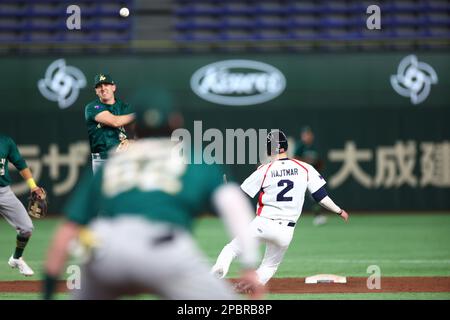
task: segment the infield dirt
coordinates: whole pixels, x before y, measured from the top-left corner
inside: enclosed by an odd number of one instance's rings
[[[316,293],[378,293],[421,292],[450,292],[450,277],[383,277],[381,280],[381,289],[367,289],[367,278],[361,277],[347,277],[347,284],[319,283],[321,284],[305,284],[305,278],[274,278],[268,283],[270,293],[289,294]],[[42,289],[42,285],[41,281],[31,280],[26,280],[22,281],[0,281],[0,292],[10,292],[37,293]],[[68,291],[64,281],[58,282],[58,292],[64,292]],[[232,282],[236,281],[231,279]]]

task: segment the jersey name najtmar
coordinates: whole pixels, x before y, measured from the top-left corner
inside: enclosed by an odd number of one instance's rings
[[[271,172],[271,176],[272,178],[277,177],[289,176],[298,175],[298,169],[296,168],[292,168],[294,169],[290,169],[272,170]]]

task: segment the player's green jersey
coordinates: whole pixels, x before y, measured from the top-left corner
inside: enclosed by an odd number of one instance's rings
[[[319,157],[318,152],[314,144],[307,145],[300,141],[298,142],[297,142],[295,151],[294,156],[302,158],[306,162],[314,166],[315,167],[319,161]]]
[[[196,215],[211,208],[208,205],[215,190],[223,184],[223,173],[222,168],[216,165],[196,164],[186,164],[183,158],[172,155],[173,143],[168,139],[149,139],[136,142],[126,152],[113,155],[92,178],[87,174],[78,187],[74,195],[65,208],[65,212],[69,220],[83,225],[88,224],[94,217],[113,217],[125,215],[139,215],[153,221],[158,221],[170,223],[186,229],[191,230],[193,220]]]
[[[121,139],[126,138],[126,133],[124,127],[117,128],[106,126],[95,121],[96,115],[104,111],[108,111],[114,115],[124,115],[133,113],[131,106],[118,99],[117,98],[115,103],[111,105],[103,104],[97,97],[97,99],[87,104],[85,108],[85,119],[88,130],[90,145],[92,153],[100,153],[102,158],[107,158],[107,153],[112,147],[116,146],[120,143]]]
[[[5,135],[0,134],[0,186],[4,187],[10,185],[11,181],[9,173],[8,164],[10,162],[20,171],[28,167],[25,161],[22,157],[19,151],[15,142],[9,137]]]

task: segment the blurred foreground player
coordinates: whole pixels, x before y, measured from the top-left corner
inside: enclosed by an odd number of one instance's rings
[[[195,216],[202,212],[211,200],[233,236],[239,236],[243,250],[241,260],[243,268],[242,281],[252,288],[252,298],[261,298],[265,289],[259,284],[254,268],[258,258],[257,242],[245,233],[245,227],[251,220],[252,213],[251,204],[236,184],[223,184],[223,172],[215,165],[194,165],[174,150],[175,142],[171,141],[170,134],[179,124],[180,115],[161,108],[141,109],[137,106],[136,134],[139,139],[124,153],[113,153],[91,180],[86,177],[65,209],[66,221],[57,231],[49,250],[45,268],[46,275],[44,293],[44,298],[51,299],[56,279],[60,275],[66,261],[70,242],[78,236],[85,245],[90,247],[91,257],[82,269],[82,288],[74,292],[74,299],[114,299],[124,295],[143,293],[153,293],[167,299],[234,299],[238,298],[230,284],[211,275],[205,257],[194,242],[190,233]]]

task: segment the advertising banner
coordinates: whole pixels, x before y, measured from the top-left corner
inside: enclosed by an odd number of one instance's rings
[[[395,53],[339,54],[212,55],[63,56],[26,58],[0,58],[1,75],[0,86],[2,105],[0,109],[1,133],[12,136],[38,182],[49,190],[50,212],[58,214],[75,187],[82,172],[90,169],[91,164],[87,130],[84,118],[84,106],[96,98],[93,86],[94,76],[99,73],[111,74],[117,85],[116,96],[132,105],[137,93],[147,95],[151,103],[169,104],[182,111],[192,140],[214,159],[226,165],[236,181],[241,182],[264,160],[265,133],[274,128],[282,129],[290,138],[289,152],[293,157],[303,127],[309,126],[314,133],[317,152],[324,165],[321,169],[329,192],[338,204],[351,210],[450,210],[450,73],[450,59],[447,53],[399,52]],[[27,186],[14,171],[13,191],[24,200],[27,195]],[[223,142],[212,145],[219,137]]]

